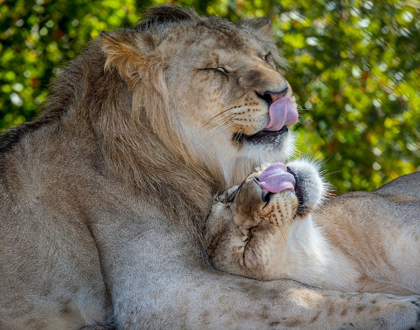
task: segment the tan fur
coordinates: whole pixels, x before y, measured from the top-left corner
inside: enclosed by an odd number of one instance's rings
[[[296,194],[289,190],[271,195],[268,200],[262,197],[262,189],[256,180],[265,167],[259,168],[244,181],[239,188],[233,188],[216,200],[207,222],[206,243],[209,255],[216,268],[247,277],[266,280],[288,278],[321,288],[347,291],[391,293],[405,295],[420,294],[420,172],[396,180],[374,192],[368,193],[356,192],[330,198],[321,208],[316,209],[323,195],[324,185],[315,168],[309,162],[297,161],[289,165],[297,175],[299,193],[305,197],[299,202]]]
[[[92,41],[81,56],[64,69],[52,86],[50,97],[40,118],[6,133],[0,140],[0,203],[1,207],[0,236],[0,329],[125,329],[284,329],[291,326],[297,329],[408,329],[415,326],[420,310],[417,297],[405,298],[317,290],[289,281],[266,283],[229,275],[215,270],[208,264],[201,241],[205,218],[214,194],[240,182],[257,164],[269,161],[284,161],[293,149],[290,132],[270,141],[253,145],[244,135],[259,132],[268,121],[268,104],[255,93],[283,89],[288,83],[276,69],[275,63],[284,64],[269,36],[268,21],[260,20],[237,25],[221,19],[200,17],[192,12],[177,8],[159,7],[151,10],[139,24],[132,29],[103,34],[100,39]],[[219,66],[231,70],[228,74],[219,71]]]

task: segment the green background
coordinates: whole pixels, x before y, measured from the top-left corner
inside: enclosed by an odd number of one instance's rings
[[[194,8],[202,14],[223,16],[233,21],[268,16],[273,21],[276,40],[292,67],[287,77],[295,92],[300,108],[301,119],[297,128],[299,153],[322,161],[329,180],[338,192],[373,189],[394,178],[420,169],[420,2],[416,0],[398,1],[323,1],[271,0],[237,1],[223,0],[214,1],[186,0],[171,3]],[[99,1],[66,0],[56,1],[0,0],[0,131],[30,120],[37,115],[48,94],[48,85],[60,69],[76,56],[89,40],[98,36],[101,31],[132,26],[148,6],[166,2],[125,0]]]

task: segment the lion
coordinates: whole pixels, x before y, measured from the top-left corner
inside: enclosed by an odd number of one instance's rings
[[[288,64],[279,54],[272,39],[270,20],[263,18],[235,24],[221,18],[200,16],[190,10],[165,6],[150,9],[140,22],[132,28],[103,33],[89,44],[79,57],[64,68],[53,83],[42,115],[34,121],[15,128],[3,135],[0,144],[0,203],[1,207],[0,236],[0,329],[14,330],[51,329],[284,329],[379,329],[406,330],[419,327],[420,300],[417,296],[401,297],[383,294],[347,293],[312,288],[291,280],[264,282],[216,271],[210,264],[204,248],[203,229],[214,195],[240,182],[258,165],[271,161],[285,162],[293,150],[293,137],[289,129],[298,119],[292,91],[280,69]]]
[[[330,198],[324,206],[320,207],[325,195],[327,185],[320,175],[317,166],[306,161],[294,161],[287,166],[283,163],[265,164],[248,176],[241,185],[230,189],[216,198],[207,221],[205,238],[206,246],[211,262],[216,268],[230,273],[263,280],[268,280],[288,278],[320,288],[344,291],[393,293],[401,295],[420,294],[420,172],[399,178],[373,192],[354,192]]]

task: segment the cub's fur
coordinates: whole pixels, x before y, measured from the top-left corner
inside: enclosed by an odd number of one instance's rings
[[[405,330],[416,327],[420,310],[418,297],[401,298],[387,295],[343,293],[313,289],[292,281],[261,282],[219,272],[210,266],[205,256],[201,234],[214,194],[240,182],[255,166],[268,161],[284,161],[293,149],[293,140],[286,127],[267,138],[257,138],[269,120],[268,101],[262,97],[266,91],[284,91],[288,81],[277,71],[276,64],[285,65],[270,36],[270,21],[263,19],[235,24],[216,17],[201,17],[191,11],[169,7],[158,7],[150,10],[139,24],[131,29],[102,34],[101,38],[92,41],[78,58],[62,71],[53,84],[50,97],[40,118],[6,133],[0,140],[0,330],[56,330],[79,329],[287,329],[380,329]],[[290,87],[287,96],[293,99]]]
[[[241,186],[230,190],[218,198],[207,221],[206,242],[210,257],[215,267],[232,273],[265,280],[288,278],[318,287],[346,291],[395,293],[401,295],[420,293],[420,172],[400,178],[374,192],[368,193],[355,192],[331,198],[322,208],[316,209],[324,195],[325,185],[319,176],[317,169],[308,162],[297,161],[288,165],[296,175],[298,193],[287,190],[265,197],[259,182],[255,180],[263,171],[264,167],[258,169],[247,178]]]

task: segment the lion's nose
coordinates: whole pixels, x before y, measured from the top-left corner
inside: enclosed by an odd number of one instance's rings
[[[263,94],[264,98],[271,98],[271,103],[273,103],[279,99],[285,96],[288,90],[288,86],[286,86],[283,90],[279,91],[265,91]]]

